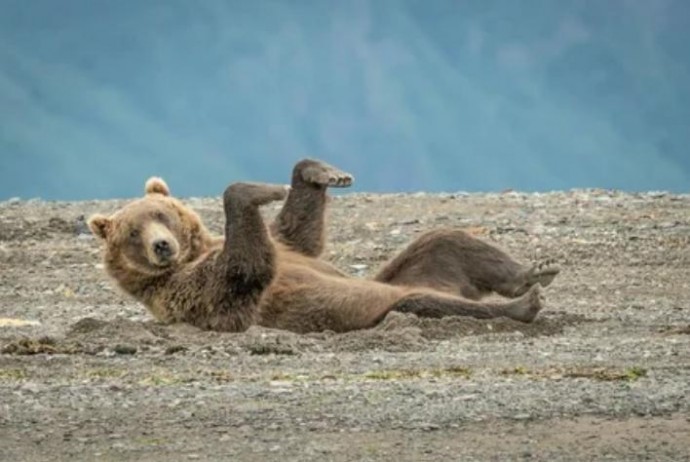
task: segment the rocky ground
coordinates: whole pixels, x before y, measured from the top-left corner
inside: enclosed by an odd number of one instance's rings
[[[534,324],[452,318],[431,321],[394,313],[375,329],[338,335],[329,332],[302,336],[258,327],[237,335],[202,332],[188,326],[156,325],[142,307],[117,291],[102,271],[97,243],[84,227],[83,216],[116,210],[123,201],[69,203],[9,200],[0,205],[0,460],[245,460],[249,461],[470,460],[690,460],[690,196],[659,193],[630,194],[592,190],[541,194],[484,194],[342,195],[332,201],[328,258],[357,277],[364,277],[420,232],[439,226],[459,226],[499,245],[524,261],[556,258],[564,271],[546,291],[546,309]],[[220,232],[223,219],[218,199],[188,199],[214,231]],[[266,208],[267,215],[275,214],[278,205]]]

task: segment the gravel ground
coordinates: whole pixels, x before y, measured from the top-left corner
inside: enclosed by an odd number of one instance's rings
[[[88,233],[82,217],[119,208],[123,201],[55,202],[9,200],[0,206],[0,460],[245,460],[249,461],[292,460],[628,460],[690,460],[690,196],[661,193],[628,194],[601,190],[542,193],[384,195],[350,194],[334,197],[330,215],[330,243],[325,257],[359,277],[365,277],[419,233],[440,226],[461,226],[527,261],[556,258],[564,270],[546,291],[546,308],[535,323],[528,325],[505,320],[482,321],[460,318],[426,320],[393,312],[375,329],[337,335],[330,332],[304,335],[255,327],[242,334],[206,333],[185,325],[158,326],[141,306],[115,290],[100,265],[98,244]],[[199,212],[213,231],[220,232],[223,218],[220,200],[192,198],[185,201]],[[268,206],[265,214],[273,216],[279,206]]]

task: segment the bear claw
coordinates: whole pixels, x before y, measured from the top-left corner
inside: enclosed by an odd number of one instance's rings
[[[339,187],[347,187],[351,186],[354,180],[353,176],[334,167],[319,163],[315,165],[311,165],[301,170],[302,178],[305,182],[315,184],[322,186]]]
[[[548,259],[533,266],[527,273],[527,285],[533,285],[539,283],[542,287],[546,287],[551,284],[560,271],[560,267],[556,263],[554,259]]]

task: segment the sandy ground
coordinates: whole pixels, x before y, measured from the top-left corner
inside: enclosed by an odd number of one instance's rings
[[[342,195],[332,201],[329,245],[326,257],[358,277],[365,277],[420,232],[439,226],[464,227],[528,262],[555,257],[564,271],[546,291],[546,308],[534,324],[452,318],[431,321],[394,313],[375,329],[338,335],[329,332],[302,336],[258,327],[237,335],[202,332],[185,325],[158,326],[141,306],[115,290],[100,265],[98,244],[88,233],[82,217],[115,210],[122,201],[68,203],[9,200],[0,205],[0,460],[245,460],[249,461],[470,460],[690,460],[690,196],[659,193],[631,194],[592,190],[544,194],[482,194]],[[214,231],[220,232],[223,218],[219,199],[187,199]],[[278,205],[266,208],[268,217],[276,213]]]

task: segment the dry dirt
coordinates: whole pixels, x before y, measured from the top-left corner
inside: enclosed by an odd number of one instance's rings
[[[0,205],[0,460],[249,460],[417,461],[428,460],[690,460],[690,196],[661,193],[628,194],[598,190],[539,194],[482,194],[342,195],[332,200],[329,247],[325,257],[363,278],[417,234],[440,225],[464,227],[527,261],[555,257],[564,271],[545,292],[547,308],[534,324],[452,318],[431,321],[394,313],[375,329],[338,335],[329,332],[302,336],[258,327],[241,334],[206,333],[184,325],[164,326],[154,323],[143,308],[114,289],[100,265],[98,244],[88,233],[82,217],[119,208],[123,201],[59,202],[9,200]],[[223,220],[219,199],[187,199],[217,233]],[[274,215],[278,206],[268,206],[266,215]]]

